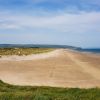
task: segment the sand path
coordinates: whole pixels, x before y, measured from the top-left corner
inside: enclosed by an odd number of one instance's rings
[[[58,50],[45,54],[41,54],[37,55],[36,60],[34,55],[31,59],[28,59],[28,57],[23,59],[19,57],[16,58],[14,55],[15,59],[4,57],[7,59],[0,59],[0,79],[11,84],[20,85],[45,86],[64,87],[74,87],[87,88],[100,87],[100,56],[92,54],[82,53],[64,49],[58,49]]]

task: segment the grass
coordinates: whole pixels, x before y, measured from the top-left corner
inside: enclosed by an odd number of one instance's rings
[[[48,87],[37,87],[33,86],[35,87],[27,86],[18,86],[10,85],[1,81],[0,82],[0,100],[100,100],[100,90],[99,88],[87,89],[71,88],[64,88]]]
[[[18,56],[22,55],[25,55],[36,54],[48,52],[54,50],[51,48],[0,48],[0,57],[2,57],[4,55],[20,55]]]

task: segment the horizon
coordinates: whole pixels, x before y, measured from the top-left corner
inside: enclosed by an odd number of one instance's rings
[[[58,44],[7,44],[3,43],[5,44],[0,44],[1,45],[33,45],[40,46],[38,45],[43,46],[41,45],[46,46],[46,45],[49,46],[66,46],[79,48],[84,49],[100,49],[100,47],[95,48],[97,47],[88,47],[90,48],[86,47],[88,48],[83,47],[85,48],[77,46],[68,45],[60,44],[62,45]]]
[[[46,0],[9,0],[3,1],[5,0],[0,0],[0,44],[41,44],[60,45],[65,45],[78,47],[85,48],[100,48],[100,1],[98,0],[72,0]]]

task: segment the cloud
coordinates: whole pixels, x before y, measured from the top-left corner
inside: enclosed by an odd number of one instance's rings
[[[55,4],[55,6],[59,5],[58,9],[60,7],[61,7],[65,9],[66,8],[67,9],[68,8],[72,8],[70,7],[74,8],[73,7],[78,9],[79,10],[86,10],[84,11],[89,10],[87,11],[91,10],[90,11],[99,9],[100,11],[100,0],[33,0],[33,3],[37,4],[43,4],[47,3],[51,5],[52,8],[52,4]],[[72,10],[74,10],[73,8]],[[40,5],[40,6],[41,6],[42,5]]]
[[[73,13],[59,13],[54,15],[53,13],[51,16],[45,16],[47,15],[42,16],[38,16],[36,15],[32,16],[28,15],[14,15],[7,13],[9,14],[5,14],[5,13],[0,16],[0,20],[3,22],[0,22],[0,28],[7,29],[27,29],[27,31],[30,27],[30,29],[45,30],[47,29],[62,33],[62,32],[71,33],[89,33],[98,32],[99,34],[100,30],[100,27],[99,29],[100,23],[100,13],[98,12],[88,12],[90,13],[85,12],[81,12],[77,14]]]
[[[65,44],[65,42],[71,45],[76,44],[78,45],[83,44],[84,46],[87,45],[92,45],[94,42],[94,46],[97,44],[98,47],[100,42],[99,36],[100,37],[100,12],[100,1],[98,0],[9,0],[3,1],[5,0],[0,0],[0,40],[4,41],[5,36],[7,38],[9,37],[9,40],[14,37],[13,41],[15,40],[17,41],[19,37],[20,41],[22,39],[24,38],[26,40],[28,41],[31,40],[40,41],[40,43],[44,43],[41,41],[46,41],[44,42],[45,44],[47,40],[48,41],[54,44],[56,39],[56,43],[60,43]],[[30,38],[27,40],[27,39],[28,35],[29,37]],[[20,36],[21,34],[22,38],[20,39]],[[9,33],[7,36],[6,33]],[[1,34],[5,34],[6,35],[3,35]],[[10,34],[11,36],[10,37],[9,35]],[[61,38],[62,36],[62,40]]]
[[[4,24],[0,24],[0,29],[18,29],[19,27],[14,24],[10,24],[2,23]]]
[[[1,18],[0,23],[0,29],[19,29],[19,26],[16,26],[18,25],[14,23],[10,20],[5,20],[7,19],[2,20]]]

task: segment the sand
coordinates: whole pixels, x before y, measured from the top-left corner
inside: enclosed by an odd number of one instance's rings
[[[57,50],[54,50],[50,52],[38,54],[33,54],[25,56],[27,55],[20,56],[16,55],[14,55],[8,56],[10,55],[6,56],[2,56],[0,59],[0,61],[23,61],[32,60],[45,59],[51,57],[55,57],[56,56],[60,53],[61,49],[60,50],[56,49]]]
[[[7,57],[5,56],[1,58],[0,59],[0,79],[4,81],[5,82],[16,85],[24,85],[39,86],[43,86],[62,87],[66,87],[77,88],[75,87],[82,88],[89,88],[100,87],[100,55],[95,54],[83,53],[78,52],[70,50],[64,49],[57,49],[57,50],[47,53],[34,55],[24,56],[11,56]]]

